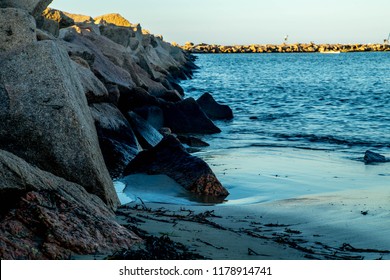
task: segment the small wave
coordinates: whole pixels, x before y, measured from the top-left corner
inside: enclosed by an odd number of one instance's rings
[[[336,145],[340,145],[352,147],[357,146],[371,147],[380,148],[386,148],[390,147],[390,143],[382,143],[366,141],[361,140],[357,139],[345,139],[327,135],[304,134],[290,134],[278,133],[273,135],[274,137],[289,141],[300,141],[305,140],[314,143],[323,143]]]
[[[255,116],[260,120],[263,121],[273,121],[275,120],[287,118],[294,117],[296,114],[295,115],[290,113],[269,113],[267,114],[260,114],[259,116]]]
[[[254,143],[247,146],[250,147],[255,147],[274,148],[290,148],[304,150],[323,151],[332,151],[335,149],[327,148],[323,148],[306,146],[294,145],[283,144],[269,143]]]

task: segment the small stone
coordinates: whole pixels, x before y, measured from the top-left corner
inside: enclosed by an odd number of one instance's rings
[[[382,163],[387,162],[386,157],[382,155],[371,151],[369,150],[367,150],[364,157],[364,161],[366,164],[377,163]]]

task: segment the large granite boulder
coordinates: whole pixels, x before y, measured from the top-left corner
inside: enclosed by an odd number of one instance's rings
[[[34,18],[25,11],[19,9],[9,8],[0,9],[0,53],[5,52],[21,47],[28,45],[37,41],[36,36],[36,28]]]
[[[16,8],[20,9],[25,10],[31,14],[35,17],[39,16],[48,6],[53,0],[0,0],[0,8],[8,8],[6,7]]]
[[[218,180],[213,172],[207,164],[201,159],[189,154],[177,139],[173,135],[168,135],[155,147],[146,151],[141,152],[126,168],[124,174],[126,175],[138,173],[155,174],[165,174],[173,179],[189,191],[200,195],[220,197],[226,197],[229,193]]]
[[[217,103],[211,94],[206,92],[201,97],[197,99],[197,102],[202,109],[210,119],[217,120],[229,120],[233,118],[233,113],[231,109],[228,105],[224,105]]]
[[[127,165],[141,150],[141,148],[133,131],[129,123],[119,110],[112,104],[105,103],[90,104],[91,113],[94,119],[98,134],[100,147],[101,148],[106,165],[112,177],[116,178],[121,176],[124,169]]]
[[[222,132],[205,114],[197,103],[193,98],[189,98],[182,101],[174,103],[166,103],[161,106],[164,112],[165,126],[171,128],[174,133],[185,133],[206,134],[210,134]]]
[[[0,259],[67,259],[73,255],[80,254],[112,253],[120,249],[129,248],[135,243],[140,241],[138,237],[128,230],[117,223],[113,213],[97,196],[87,193],[84,188],[32,166],[25,161],[8,152],[0,150]]]
[[[44,170],[81,185],[89,192],[97,195],[110,206],[115,208],[119,202],[100,150],[96,131],[83,89],[72,62],[65,50],[61,48],[53,41],[42,41],[26,47],[20,51],[1,59],[0,64],[0,112],[0,147],[13,153]]]

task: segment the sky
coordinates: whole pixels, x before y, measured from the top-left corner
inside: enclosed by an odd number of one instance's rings
[[[288,43],[306,43],[310,42],[321,43],[383,43],[390,33],[390,0],[384,0],[263,0],[116,0],[97,1],[93,0],[54,0],[50,7],[73,13],[89,15],[93,17],[109,13],[119,13],[133,23],[141,23],[142,27],[149,30],[154,34],[162,35],[166,41],[182,44],[186,42],[228,45],[241,44],[278,44],[283,43],[285,36],[288,35]]]

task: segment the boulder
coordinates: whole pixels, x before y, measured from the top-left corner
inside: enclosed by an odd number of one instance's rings
[[[199,195],[222,197],[226,197],[229,193],[220,183],[208,165],[201,159],[189,154],[180,143],[173,135],[168,135],[155,147],[146,151],[141,152],[126,168],[124,174],[126,175],[138,173],[157,174],[165,174],[173,179],[189,191]]]
[[[228,105],[222,105],[216,102],[215,100],[210,93],[204,93],[198,100],[197,98],[197,102],[202,109],[210,119],[217,120],[229,120],[233,118],[233,113],[231,109]]]
[[[368,149],[365,153],[364,157],[364,161],[366,164],[377,163],[382,163],[387,162],[387,161],[386,157],[380,154],[373,152],[369,150]]]
[[[5,8],[9,7],[12,8],[16,8],[24,10],[36,17],[40,16],[42,12],[46,9],[53,0],[0,0],[0,8]]]
[[[1,9],[0,10],[0,53],[10,51],[15,49],[21,47],[31,44],[37,41],[36,31],[36,27],[35,23],[34,18],[25,11],[19,9],[9,8]]]
[[[0,60],[0,83],[3,87],[0,91],[0,120],[0,147],[11,152],[42,169],[72,182],[82,185],[89,192],[97,195],[112,208],[116,207],[119,202],[100,150],[95,127],[80,80],[68,54],[53,41],[42,41],[26,47],[19,52]]]
[[[37,39],[41,41],[39,38],[40,36],[42,39],[42,32],[45,32],[50,35],[45,35],[45,37],[50,36],[54,38],[58,37],[59,35],[59,23],[53,20],[47,19],[42,16],[38,18],[36,22],[37,24]]]
[[[191,147],[195,147],[197,148],[202,147],[206,147],[210,146],[209,144],[200,139],[196,137],[191,136],[179,135],[177,137],[179,141],[183,144],[185,144]]]
[[[134,111],[140,116],[144,119],[152,126],[157,130],[161,129],[164,125],[164,119],[163,112],[161,108],[156,106],[143,106],[145,107],[136,108]]]
[[[76,26],[60,30],[60,37],[65,40],[64,44],[68,52],[72,56],[88,57],[91,59],[86,59],[95,75],[105,84],[114,84],[125,87],[132,88],[136,86],[130,73],[123,68],[117,60],[111,61],[111,59],[116,59],[116,57],[120,58],[124,50],[123,48],[103,36],[98,35],[88,31],[84,31]]]
[[[127,112],[132,110],[146,106],[155,106],[160,107],[161,103],[159,99],[155,97],[150,95],[145,89],[138,87],[132,89],[124,87],[120,87],[120,98],[118,104],[119,109],[123,112]]]
[[[131,51],[132,51],[136,50],[139,46],[139,41],[136,36],[136,31],[133,30],[133,28],[109,25],[101,25],[100,27],[100,31],[102,35],[108,38],[114,42],[127,48],[129,47]]]
[[[120,96],[120,91],[118,85],[114,84],[106,83],[105,86],[108,92],[109,96],[109,101],[114,104],[117,105],[118,105],[119,100]]]
[[[96,128],[98,133],[100,147],[102,151],[104,159],[111,176],[115,178],[120,177],[124,169],[127,165],[139,152],[141,148],[133,131],[129,123],[119,110],[112,104],[105,103],[99,103],[95,104],[91,104],[90,107],[92,115],[95,121]]]
[[[94,21],[92,17],[90,16],[78,14],[74,14],[66,12],[63,12],[63,14],[70,18],[76,23],[93,23]]]
[[[83,187],[32,166],[25,161],[8,152],[0,150],[0,259],[69,259],[70,255],[81,254],[112,253],[118,250],[131,247],[140,240],[135,234],[118,224],[112,211],[97,196],[87,193]]]
[[[128,114],[128,118],[131,125],[133,129],[137,136],[137,138],[140,142],[141,146],[146,149],[148,149],[154,147],[159,143],[160,143],[163,138],[163,136],[152,126],[145,120],[134,112],[129,112]]]
[[[171,102],[178,102],[183,100],[182,96],[180,95],[178,91],[174,90],[167,90],[156,96],[166,101]]]
[[[43,11],[42,16],[43,17],[49,20],[57,22],[59,26],[59,29],[66,28],[74,25],[75,23],[75,21],[71,18],[61,11],[54,9],[48,8]]]
[[[94,18],[95,23],[100,24],[105,24],[103,23],[109,24],[113,24],[117,26],[129,27],[133,25],[126,19],[119,14],[115,13],[111,13],[113,14],[108,14],[100,16]]]
[[[189,98],[182,101],[175,103],[165,103],[161,106],[164,112],[165,126],[171,128],[174,133],[185,133],[206,134],[210,134],[222,132],[205,114],[197,103],[193,98]]]
[[[94,75],[90,69],[85,67],[84,62],[80,60],[74,60],[74,67],[76,68],[78,76],[80,79],[86,97],[89,104],[94,103],[105,102],[109,101],[109,94],[106,88],[100,80]],[[77,63],[79,61],[84,65]]]

